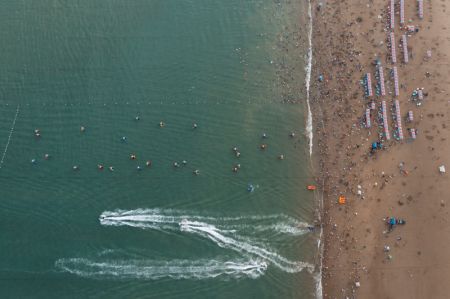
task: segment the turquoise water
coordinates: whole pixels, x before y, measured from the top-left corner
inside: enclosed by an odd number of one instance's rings
[[[307,49],[304,1],[178,0],[154,1],[83,0],[73,1],[3,1],[0,16],[2,43],[0,59],[0,152],[3,156],[0,172],[0,225],[1,229],[0,294],[4,298],[314,298],[314,278],[308,270],[315,263],[317,235],[308,232],[307,225],[313,222],[314,199],[304,188],[311,181],[304,129],[304,56]],[[241,154],[238,159],[231,149],[236,146]],[[237,164],[242,165],[236,174],[231,169]],[[40,137],[34,136],[34,129],[39,129]],[[103,172],[97,168],[98,163],[105,166]],[[130,160],[130,154],[136,154],[137,160]],[[260,138],[264,131],[269,138]],[[181,167],[172,167],[175,160]],[[254,191],[248,192],[249,183]]]

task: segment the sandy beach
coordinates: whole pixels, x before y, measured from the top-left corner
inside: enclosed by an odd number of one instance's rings
[[[324,237],[323,298],[449,298],[450,286],[447,282],[450,278],[450,225],[448,216],[450,211],[450,147],[449,119],[450,101],[450,34],[450,0],[423,1],[423,19],[419,18],[417,0],[404,0],[404,26],[400,24],[400,0],[395,1],[394,29],[390,28],[389,1],[343,0],[326,2],[314,1],[314,65],[311,100],[314,118],[316,142],[318,182],[323,185],[324,205]],[[376,57],[384,68],[385,96],[376,94]],[[383,100],[387,106],[387,118],[391,139],[387,140],[378,114]],[[403,140],[396,140],[394,101],[399,100]],[[371,73],[373,96],[365,96],[364,86],[360,82],[366,73]],[[386,216],[406,220],[406,225],[396,225],[390,233],[385,220]],[[423,88],[424,100],[414,102],[411,95],[416,88]],[[396,56],[396,63],[392,62],[389,34],[394,33]],[[376,109],[370,111],[371,127],[365,127],[365,113],[373,100]],[[408,60],[406,64],[401,41],[405,33],[407,38]],[[394,65],[398,71],[398,97],[392,75]],[[383,147],[370,154],[372,142],[381,141]],[[338,198],[345,195],[346,204],[338,204]],[[438,168],[443,164],[448,173],[440,173]],[[413,120],[406,120],[409,110],[414,115]],[[416,130],[417,139],[412,139],[411,128]],[[415,26],[414,30],[407,32],[406,25]],[[380,141],[379,133],[385,137]]]

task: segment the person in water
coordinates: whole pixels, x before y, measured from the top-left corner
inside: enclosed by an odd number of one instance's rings
[[[136,155],[135,154],[131,154],[130,157],[131,160],[136,160]]]
[[[292,138],[296,137],[295,136],[295,132],[291,132],[289,136]]]
[[[47,152],[44,156],[44,159],[47,160],[51,157],[50,156]]]
[[[114,167],[112,166],[110,166],[109,169],[111,172],[114,171]]]
[[[193,129],[197,129],[198,127],[197,123],[193,123]]]
[[[146,161],[146,166],[149,167],[152,165],[152,161],[151,160],[147,160],[149,161]]]
[[[75,171],[78,171],[79,169],[80,168],[76,165],[74,165],[72,169]]]
[[[193,171],[194,176],[195,175],[199,175],[200,173],[201,172],[197,169]]]
[[[160,121],[159,126],[161,128],[163,128],[165,125],[166,124],[162,121]]]
[[[101,164],[98,164],[97,166],[99,170],[103,170],[104,168],[105,167]]]

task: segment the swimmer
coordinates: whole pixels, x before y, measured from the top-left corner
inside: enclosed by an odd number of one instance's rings
[[[183,165],[187,165],[187,161],[185,160],[183,160],[182,163]]]
[[[49,154],[45,154],[44,157],[45,160],[47,160],[51,157],[50,156]]]
[[[267,137],[267,134],[265,133],[263,133],[261,137],[264,139],[268,138]]]
[[[147,160],[149,161],[146,161],[146,166],[149,167],[152,165],[152,161],[151,160]]]
[[[198,126],[197,123],[193,123],[193,129],[197,129]]]
[[[31,163],[34,164],[36,164],[36,159],[32,158],[34,159],[31,159]]]
[[[232,169],[232,171],[236,173],[237,171],[238,173],[238,169],[235,165]]]
[[[35,134],[39,134],[40,132],[40,130],[39,129],[35,129],[34,132]]]
[[[114,167],[112,166],[110,166],[109,169],[112,173],[114,171]]]
[[[136,168],[139,172],[140,171],[142,170],[141,166],[138,165]]]
[[[161,128],[163,128],[165,125],[166,124],[162,121],[160,121],[159,126]]]
[[[291,132],[289,136],[292,138],[296,137],[295,136],[295,132]]]
[[[35,136],[39,138],[40,136],[41,138],[41,134],[38,132],[39,133],[35,133]]]
[[[76,165],[74,165],[72,169],[75,171],[78,171],[79,169],[80,168]]]
[[[278,158],[280,159],[278,160],[284,160],[284,155],[282,154],[280,154]]]
[[[131,154],[130,157],[131,160],[136,160],[136,155],[135,154]]]
[[[127,141],[127,137],[126,136],[122,136],[121,139],[122,142],[126,142]]]
[[[81,126],[80,129],[81,132],[84,132],[85,131],[85,127],[83,126]]]
[[[103,170],[104,168],[105,167],[101,164],[98,164],[97,166],[99,170]]]
[[[241,168],[241,164],[237,164],[236,166],[239,170]]]
[[[193,171],[194,176],[195,175],[199,175],[200,173],[201,172],[197,169]]]
[[[138,117],[137,115],[135,118],[136,121],[139,121],[140,119],[139,115]]]
[[[264,150],[267,148],[267,145],[265,144],[261,144],[260,147],[263,151]]]
[[[235,155],[237,155],[235,156],[239,158],[241,155],[241,153],[237,151],[236,151]]]
[[[177,163],[179,162],[175,162],[174,161],[173,166],[177,168],[181,166]]]
[[[232,151],[233,150],[235,152],[239,151],[238,150],[238,148],[237,147],[233,147]]]

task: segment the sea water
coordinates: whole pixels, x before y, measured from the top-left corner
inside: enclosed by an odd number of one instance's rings
[[[308,61],[308,2],[303,0],[184,0],[90,0],[28,1],[6,0],[0,13],[0,31],[2,37],[0,83],[0,225],[1,229],[0,292],[2,298],[314,298],[317,273],[317,232],[312,231],[316,202],[305,186],[311,183],[308,138],[305,128],[307,114],[305,78]]]

